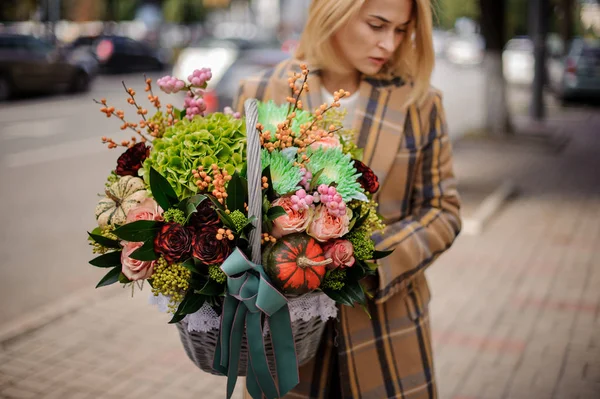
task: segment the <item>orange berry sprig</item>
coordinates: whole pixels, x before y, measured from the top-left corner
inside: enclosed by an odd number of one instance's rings
[[[274,243],[276,242],[276,238],[272,236],[267,233],[263,233],[261,236],[261,244],[270,243]]]
[[[154,95],[152,89],[152,81],[149,77],[148,79],[144,73],[145,82],[146,84],[145,91],[150,93],[148,95],[148,100],[152,103],[157,110],[158,111],[162,110],[161,109],[161,104],[159,98],[159,97]]]
[[[227,197],[227,194],[225,186],[232,178],[225,169],[221,170],[220,171],[216,163],[211,166],[213,178],[212,185],[213,183],[213,189],[212,193],[222,205]]]
[[[300,64],[301,72],[299,73],[292,73],[288,79],[288,83],[291,90],[291,96],[287,98],[289,104],[288,109],[288,113],[293,112],[297,109],[302,109],[302,103],[300,99],[301,94],[304,90],[309,91],[307,80],[309,71],[306,64]],[[299,79],[303,79],[300,89],[296,87],[296,83]],[[292,105],[294,106],[292,110]]]
[[[212,181],[212,177],[208,175],[208,173],[204,171],[204,167],[200,165],[197,169],[192,171],[193,176],[196,180],[195,183],[198,188],[202,191],[208,191],[209,185],[210,185]]]
[[[142,132],[138,127],[138,124],[132,123],[126,121],[124,115],[124,111],[120,110],[115,110],[115,107],[107,105],[107,101],[104,97],[99,101],[93,100],[96,104],[102,105],[101,112],[105,113],[108,118],[114,116],[121,120],[123,123],[120,128],[124,130],[128,128],[132,130],[141,137],[141,142],[147,142],[148,139]],[[116,148],[116,143],[111,139],[103,137],[103,143],[109,143],[109,148]]]
[[[122,84],[125,90],[128,94],[131,97],[127,99],[128,103],[135,106],[137,110],[137,114],[142,116],[140,117],[142,117],[145,122],[146,120],[145,114],[146,115],[148,111],[136,103],[135,96],[136,92],[131,88],[127,88],[124,82],[122,80]]]
[[[268,189],[269,185],[268,182],[268,178],[263,176],[262,179],[262,188],[264,189]]]
[[[220,241],[224,239],[229,239],[227,240],[233,241],[235,237],[234,238],[233,232],[229,229],[225,229],[221,228],[217,230],[216,239]]]

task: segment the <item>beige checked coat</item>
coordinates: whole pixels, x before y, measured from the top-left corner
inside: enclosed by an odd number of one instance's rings
[[[380,261],[378,281],[369,281],[376,295],[369,305],[371,320],[361,308],[341,307],[338,320],[330,323],[317,355],[311,362],[300,367],[300,384],[285,398],[362,398],[366,399],[399,398],[437,398],[433,366],[428,306],[430,294],[424,271],[437,257],[450,247],[460,230],[459,201],[452,165],[451,144],[448,135],[440,92],[431,89],[424,104],[405,107],[411,86],[399,78],[380,79],[363,77],[359,87],[359,101],[355,110],[353,128],[357,130],[357,144],[364,149],[363,161],[370,166],[380,179],[381,187],[378,193],[379,210],[386,220],[387,228],[375,237],[378,249],[396,249],[392,255]],[[282,104],[290,93],[287,78],[290,71],[300,72],[298,61],[288,60],[260,75],[242,82],[235,108],[242,112],[245,99],[273,100]],[[312,69],[308,79],[310,91],[302,96],[304,108],[312,110],[322,104],[319,72]]]

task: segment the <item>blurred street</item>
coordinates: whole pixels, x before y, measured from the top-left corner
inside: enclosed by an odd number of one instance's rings
[[[521,195],[501,208],[480,236],[464,236],[428,270],[433,294],[431,313],[437,374],[441,399],[597,398],[600,392],[600,252],[596,243],[600,242],[600,116],[595,108],[579,107],[559,108],[550,103],[548,126],[572,139],[564,151],[557,154],[532,145],[505,144],[457,138],[481,124],[483,94],[478,92],[483,78],[479,69],[454,67],[441,62],[436,69],[434,83],[443,90],[450,128],[455,142],[456,172],[466,195],[476,187],[509,178],[517,182]],[[186,357],[174,327],[166,324],[168,318],[147,303],[147,292],[132,294],[116,286],[96,290],[92,288],[104,272],[87,265],[91,252],[84,233],[94,225],[93,210],[107,173],[113,166],[117,153],[107,151],[100,142],[101,135],[122,139],[117,121],[105,119],[91,99],[106,97],[110,104],[128,111],[120,76],[99,76],[89,93],[73,96],[59,96],[17,100],[0,106],[0,202],[4,205],[0,211],[0,274],[0,387],[0,398],[223,398],[225,379],[202,374]],[[523,90],[510,92],[512,109],[517,115],[526,112],[528,93]],[[134,74],[124,78],[143,97],[143,79]],[[465,212],[477,205],[475,197],[465,195]]]

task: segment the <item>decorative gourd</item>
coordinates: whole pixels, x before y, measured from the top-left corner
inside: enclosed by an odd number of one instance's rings
[[[263,267],[275,286],[285,294],[296,295],[301,295],[317,289],[320,285],[326,272],[326,265],[333,261],[325,258],[323,249],[315,239],[303,233],[298,233],[284,236],[266,250],[263,257]]]
[[[143,180],[140,178],[132,176],[123,176],[109,187],[105,192],[106,196],[99,201],[95,211],[96,218],[100,227],[105,227],[108,225],[122,224],[126,221],[126,217],[129,210],[137,205],[147,197],[147,192]]]

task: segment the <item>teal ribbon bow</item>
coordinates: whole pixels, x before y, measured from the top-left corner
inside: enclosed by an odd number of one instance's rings
[[[246,332],[249,353],[246,377],[246,387],[252,398],[261,398],[274,399],[282,397],[299,383],[298,366],[287,300],[271,283],[262,266],[253,263],[237,248],[225,261],[221,267],[227,276],[227,294],[224,301],[220,331],[213,364],[215,370],[227,376],[227,399],[231,398],[237,381],[240,354],[243,335]],[[278,384],[269,369],[264,342],[263,325],[261,319],[263,313],[267,317],[276,363]]]

